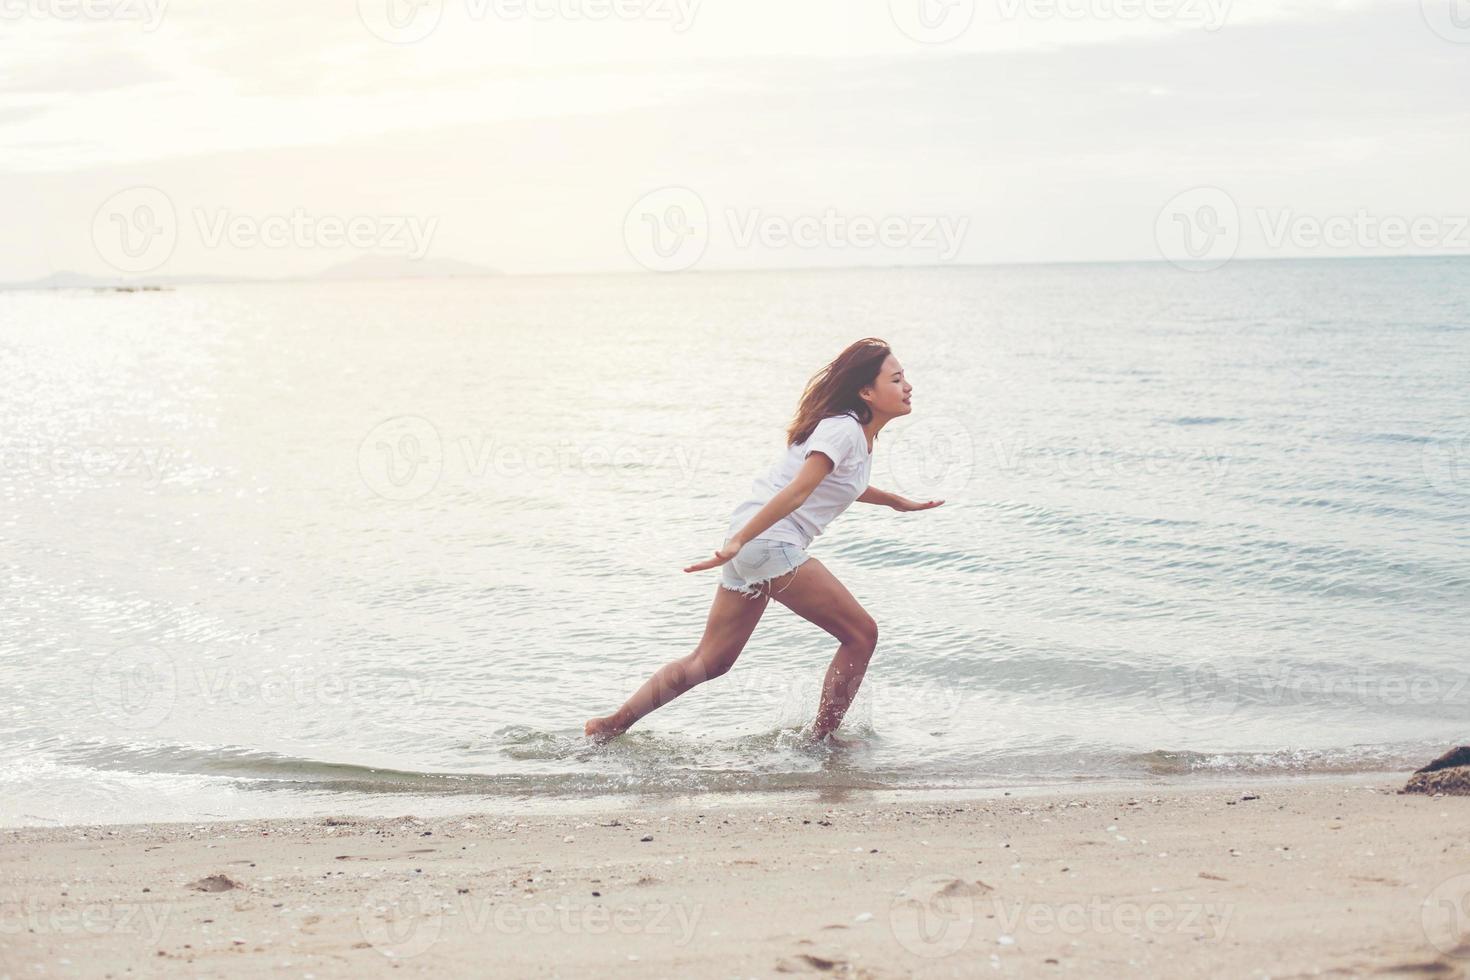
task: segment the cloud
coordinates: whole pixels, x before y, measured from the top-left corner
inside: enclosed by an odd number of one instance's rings
[[[1059,24],[1023,11],[995,35],[924,47],[897,31],[884,6],[856,8],[835,32],[822,2],[782,13],[760,1],[738,17],[727,7],[704,7],[683,39],[657,24],[493,24],[450,11],[440,32],[416,44],[383,44],[346,8],[267,3],[257,8],[171,8],[158,32],[89,31],[87,47],[63,50],[28,33],[0,106],[0,147],[9,186],[61,216],[45,227],[52,267],[80,268],[95,259],[87,239],[92,212],[110,193],[137,184],[163,188],[183,210],[226,208],[251,212],[407,213],[440,218],[436,255],[521,271],[622,268],[630,263],[619,234],[629,205],[651,189],[671,184],[696,189],[716,216],[730,208],[800,216],[829,206],[855,213],[970,215],[965,262],[1149,257],[1153,219],[1164,200],[1199,183],[1223,186],[1247,204],[1470,210],[1456,162],[1463,159],[1470,117],[1461,97],[1465,51],[1429,31],[1414,3],[1268,6],[1236,1],[1222,30],[1185,29],[1178,24]],[[174,258],[177,271],[269,274],[327,264],[321,255],[195,249],[185,240]],[[32,240],[0,240],[0,271],[36,261]],[[769,258],[749,251],[724,253],[713,243],[710,262],[754,263]],[[775,260],[830,263],[833,256],[801,251]],[[592,45],[610,36],[633,39],[625,49]],[[524,48],[504,61],[488,56],[509,46]]]
[[[30,62],[11,62],[0,68],[0,88],[7,102],[17,101],[17,96],[48,96],[46,100],[36,100],[42,109],[79,95],[124,90],[137,86],[169,81],[168,74],[147,62],[143,57],[129,51],[105,48],[89,49],[71,46],[36,57]]]

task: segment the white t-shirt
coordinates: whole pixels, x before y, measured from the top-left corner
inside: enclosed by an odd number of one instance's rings
[[[737,532],[777,493],[793,480],[810,452],[819,450],[833,460],[834,467],[795,511],[778,521],[758,536],[796,544],[804,548],[817,536],[867,488],[872,464],[872,457],[862,425],[853,415],[843,414],[822,419],[805,442],[790,446],[781,460],[753,483],[751,495],[734,510],[727,537]]]

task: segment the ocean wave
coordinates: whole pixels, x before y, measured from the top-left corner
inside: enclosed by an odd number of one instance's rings
[[[1443,743],[1406,743],[1395,745],[1360,745],[1326,748],[1289,748],[1255,752],[1210,752],[1156,750],[1131,756],[1131,762],[1153,775],[1222,774],[1273,775],[1411,771],[1443,751]]]

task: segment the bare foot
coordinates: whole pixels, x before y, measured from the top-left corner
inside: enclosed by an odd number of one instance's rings
[[[807,738],[814,743],[824,743],[833,747],[846,749],[855,747],[861,744],[859,741],[838,736],[835,732],[830,732],[824,735],[817,735],[814,729],[807,729],[806,734]]]
[[[589,719],[585,724],[584,734],[598,741],[605,741],[621,734],[626,731],[626,727],[621,727],[617,725],[613,716]]]

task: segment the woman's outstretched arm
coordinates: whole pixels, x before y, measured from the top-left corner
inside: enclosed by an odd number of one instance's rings
[[[812,450],[794,478],[754,514],[739,531],[725,542],[724,546],[716,551],[713,557],[684,568],[685,572],[698,571],[718,566],[732,558],[742,547],[798,508],[834,467],[833,461],[823,452]]]
[[[856,499],[856,502],[888,506],[898,511],[905,512],[927,509],[938,506],[944,503],[943,499],[916,502],[895,494],[870,486]]]

